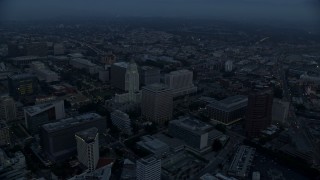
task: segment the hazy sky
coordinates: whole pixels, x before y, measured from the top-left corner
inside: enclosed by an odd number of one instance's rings
[[[248,19],[259,20],[270,20],[285,21],[293,23],[305,22],[315,24],[320,23],[320,0],[0,0],[0,16],[4,19],[16,19],[23,20],[62,17],[87,16],[119,16],[168,17],[176,17],[215,18],[235,20],[244,20]]]

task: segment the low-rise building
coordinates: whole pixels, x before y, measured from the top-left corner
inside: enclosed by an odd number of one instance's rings
[[[25,157],[20,151],[15,153],[14,156],[15,157],[10,158],[7,156],[5,152],[1,149],[0,150],[0,179],[7,180],[15,180],[17,179],[24,178],[28,172],[27,170]]]
[[[228,171],[228,174],[234,176],[243,178],[248,177],[250,168],[251,165],[255,154],[255,148],[254,148],[247,146],[243,145],[239,147],[235,155]]]
[[[154,157],[160,158],[165,156],[169,153],[170,149],[169,146],[160,140],[152,136],[148,135],[141,137],[141,141],[137,142],[137,145],[142,148],[154,154],[156,156]]]

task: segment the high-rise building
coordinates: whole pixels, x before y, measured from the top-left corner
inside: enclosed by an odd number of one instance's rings
[[[37,78],[33,75],[29,74],[18,74],[14,75],[8,76],[8,83],[10,96],[14,97],[16,99],[22,98],[23,97],[35,95],[38,91],[38,82]]]
[[[231,72],[233,69],[233,62],[230,60],[229,60],[225,62],[225,72]]]
[[[10,144],[10,137],[9,128],[5,122],[4,121],[0,121],[0,146],[2,146]]]
[[[160,69],[158,68],[147,66],[143,66],[139,69],[140,79],[140,84],[141,86],[145,86],[150,85],[156,83],[160,83],[160,79],[161,75],[160,73]]]
[[[281,124],[282,125],[286,125],[288,124],[287,120],[289,112],[290,104],[290,102],[279,100],[281,99],[275,99],[273,100],[272,113],[272,122]]]
[[[168,74],[165,75],[165,83],[172,91],[173,97],[175,97],[187,95],[193,93],[194,93],[197,91],[197,87],[194,86],[193,81],[193,72],[189,70],[184,70],[173,71]]]
[[[249,137],[256,137],[260,135],[261,130],[263,130],[267,128],[267,127],[271,125],[272,115],[273,94],[272,91],[268,90],[264,91],[257,90],[255,91],[250,93],[248,99],[248,106],[246,115],[245,120],[245,125],[246,135]]]
[[[90,172],[92,172],[96,169],[98,161],[99,161],[99,137],[98,128],[94,127],[76,133],[75,136],[77,144],[77,150],[78,158],[79,162],[86,166]]]
[[[44,151],[52,161],[61,161],[65,160],[74,155],[77,151],[77,146],[75,138],[75,134],[80,131],[90,128],[94,127],[98,128],[99,134],[105,133],[106,129],[106,119],[97,114],[93,113],[89,113],[78,116],[61,120],[57,122],[53,123],[46,124],[41,127],[40,134],[41,144]]]
[[[38,104],[37,105],[28,107],[24,109],[25,123],[26,127],[29,131],[31,134],[35,134],[39,132],[40,126],[44,125],[45,124],[53,122],[59,119],[65,118],[65,114],[64,101],[62,100],[59,101],[51,102],[50,103]]]
[[[137,176],[137,180],[160,180],[161,178],[161,160],[151,156],[151,157],[144,158],[140,159],[136,162],[137,167],[136,170]]]
[[[0,120],[5,120],[3,121],[10,122],[16,120],[17,116],[17,110],[16,105],[14,99],[8,96],[4,96],[0,97]]]
[[[130,61],[129,65],[128,63],[127,66],[125,76],[125,90],[127,93],[120,94],[116,94],[114,99],[116,103],[139,102],[140,102],[141,98],[141,94],[139,88],[139,75],[137,66],[135,62],[134,61]]]
[[[128,64],[129,63],[123,62],[118,62],[111,65],[111,85],[115,88],[125,91],[126,90],[125,85],[125,80]]]
[[[125,113],[121,111],[117,110],[115,110],[115,111],[111,113],[111,116],[112,124],[122,131],[124,133],[128,135],[131,135],[132,133],[131,121],[128,114]]]
[[[170,120],[171,120],[173,111],[173,100],[171,92],[171,90],[167,88],[164,84],[153,84],[142,88],[142,96],[141,107],[142,117],[146,119],[145,120],[153,122],[160,124],[162,124]]]
[[[236,96],[229,97],[220,101],[212,100],[210,102],[206,107],[207,110],[210,118],[223,124],[228,125],[233,123],[244,118],[246,112],[248,101],[248,100],[247,96],[238,95]]]

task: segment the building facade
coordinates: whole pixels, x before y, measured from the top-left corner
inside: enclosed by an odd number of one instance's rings
[[[271,125],[272,115],[273,93],[269,90],[265,91],[261,91],[257,90],[257,91],[250,93],[249,97],[248,98],[248,106],[245,119],[245,125],[246,135],[249,137],[256,137],[260,135],[261,131],[265,129],[269,126]]]
[[[8,76],[8,84],[10,96],[14,97],[14,99],[18,99],[29,96],[35,95],[38,91],[38,81],[36,77],[36,76],[29,74],[16,74],[18,75],[14,75]]]
[[[12,98],[8,96],[4,96],[0,97],[0,120],[3,120],[7,122],[11,122],[17,119],[17,111],[16,104],[13,98]]]
[[[132,135],[132,132],[131,121],[128,114],[125,113],[121,111],[117,110],[115,110],[115,111],[111,113],[111,116],[112,124],[115,126],[124,133],[128,135]]]
[[[146,157],[148,158],[143,158],[138,160],[136,164],[137,168],[136,169],[137,176],[137,180],[160,180],[161,178],[161,160],[154,157]]]
[[[141,108],[142,116],[145,120],[153,122],[160,124],[162,124],[170,120],[171,120],[172,116],[173,106],[173,100],[171,92],[172,91],[165,86],[166,85],[160,84],[153,84],[142,88],[142,93]]]
[[[75,136],[77,144],[77,153],[79,162],[86,166],[90,172],[92,172],[96,169],[98,161],[99,161],[99,135],[97,127],[93,127],[76,133]]]
[[[4,121],[0,121],[0,146],[4,146],[9,145],[11,141],[10,142],[10,137],[9,128],[5,122]]]
[[[143,66],[139,69],[140,79],[140,84],[141,86],[145,86],[157,83],[160,83],[161,74],[160,73],[160,69],[158,68],[147,66]]]

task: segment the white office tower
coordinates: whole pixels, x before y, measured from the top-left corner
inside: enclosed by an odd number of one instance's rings
[[[99,158],[99,142],[98,137],[99,137],[98,133],[98,129],[94,127],[83,131],[77,132],[75,135],[76,140],[77,144],[77,148],[78,158],[79,162],[86,166],[90,172],[94,171],[96,168]]]
[[[193,81],[193,72],[189,70],[184,70],[173,71],[168,74],[165,75],[165,84],[172,90],[173,96],[174,97],[183,96],[189,94],[194,93],[197,91],[197,87],[194,86]]]
[[[134,61],[130,61],[130,62],[127,66],[125,76],[125,91],[127,91],[127,93],[121,94],[116,94],[115,97],[115,102],[118,103],[138,102],[142,101],[141,100],[141,93],[139,90],[139,75],[137,66],[135,62]]]
[[[7,122],[14,121],[16,118],[17,117],[16,112],[16,105],[14,99],[8,96],[4,96],[0,97],[0,120],[3,120]]]
[[[231,72],[233,69],[233,62],[230,60],[229,60],[225,62],[225,72]]]
[[[146,158],[143,158],[138,160],[136,164],[137,166],[136,170],[137,174],[137,180],[160,180],[161,178],[161,160],[154,157],[150,157]]]

